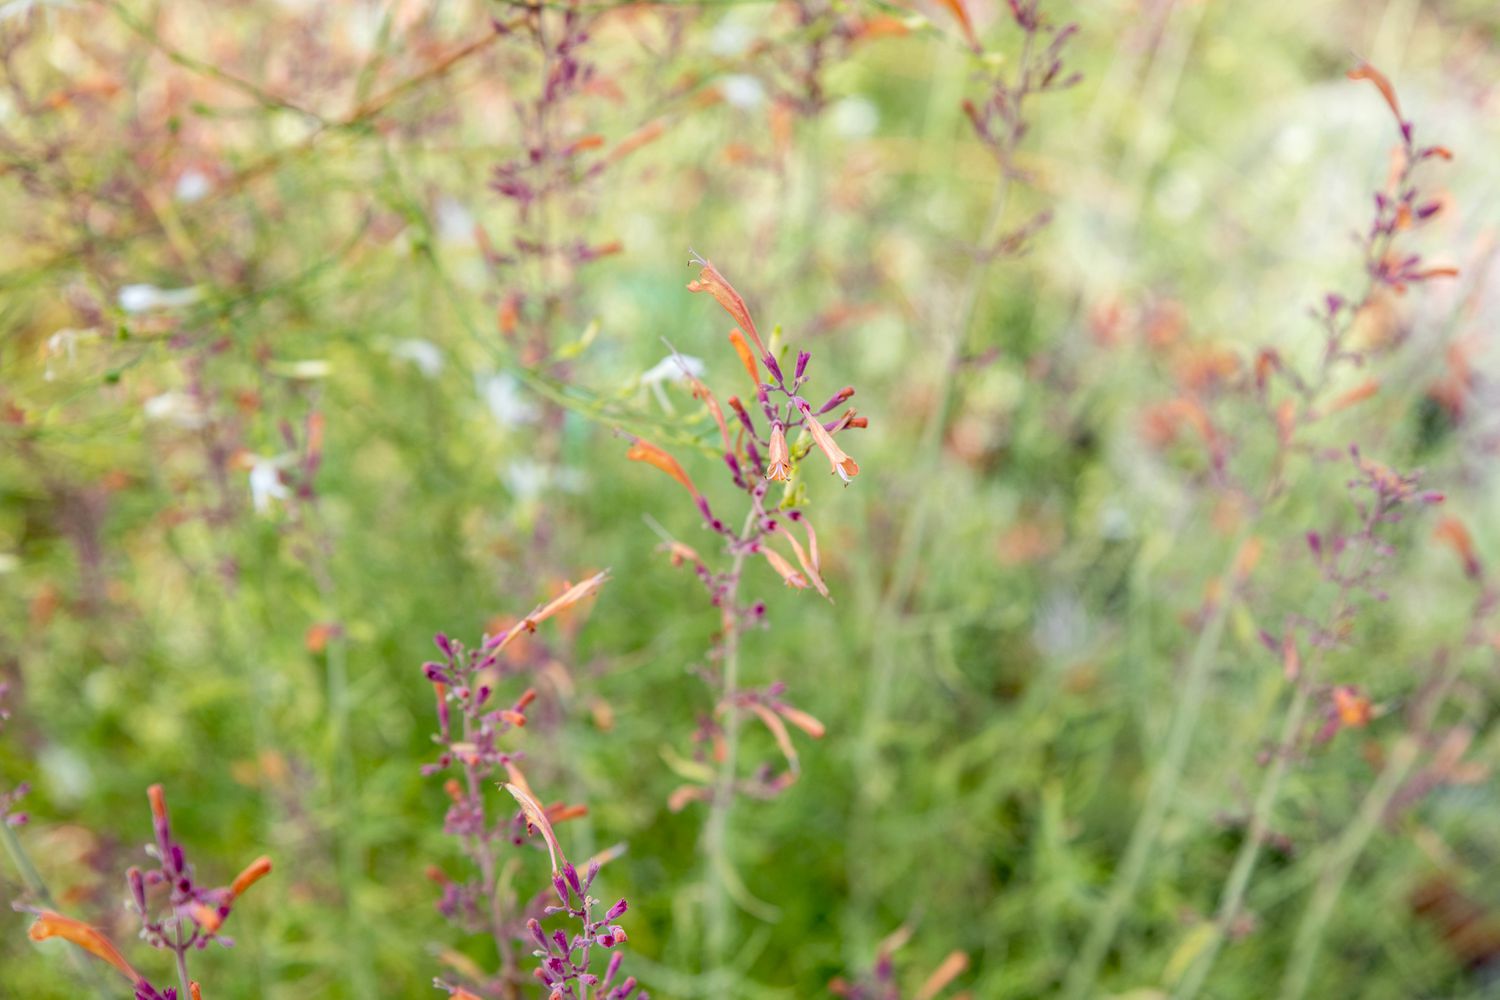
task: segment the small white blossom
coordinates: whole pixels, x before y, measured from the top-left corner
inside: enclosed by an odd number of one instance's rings
[[[176,391],[170,391],[148,398],[143,405],[143,411],[147,420],[153,422],[169,422],[185,429],[197,429],[203,426],[206,418],[197,400],[188,394]]]
[[[503,427],[532,423],[540,416],[536,406],[523,397],[518,381],[512,375],[496,374],[480,379],[479,391],[496,422]]]
[[[271,509],[271,500],[285,500],[290,496],[290,492],[280,478],[280,469],[290,461],[293,456],[283,455],[272,458],[252,454],[248,457],[251,464],[248,475],[249,483],[254,509],[259,513],[266,513]]]
[[[445,359],[439,348],[430,341],[417,338],[394,340],[387,348],[392,357],[411,362],[427,377],[434,378],[440,375],[445,365]]]
[[[138,313],[154,309],[174,308],[189,305],[199,300],[202,296],[202,290],[195,286],[177,289],[165,290],[149,284],[131,284],[121,288],[118,297],[118,302],[121,308],[130,313]]]

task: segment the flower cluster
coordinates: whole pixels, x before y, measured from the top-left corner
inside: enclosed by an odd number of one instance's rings
[[[623,897],[596,919],[593,914],[600,901],[587,894],[601,869],[598,861],[591,862],[582,876],[566,859],[553,877],[553,888],[560,903],[545,906],[545,916],[564,915],[579,925],[573,934],[557,928],[548,936],[538,919],[527,920],[528,935],[537,946],[532,954],[541,961],[534,974],[548,991],[548,1000],[583,1000],[591,996],[604,1000],[627,1000],[634,995],[640,1000],[649,1000],[649,994],[639,990],[634,976],[619,977],[624,956],[617,948],[627,940],[625,929],[613,923],[629,909]],[[590,971],[595,947],[611,952],[602,976]]]
[[[801,350],[790,366],[790,378],[761,335],[742,296],[710,261],[694,256],[700,274],[687,288],[710,295],[736,323],[728,337],[754,392],[749,406],[734,394],[726,402],[735,422],[731,425],[716,395],[683,364],[684,378],[710,415],[718,434],[718,449],[734,486],[745,494],[749,508],[738,530],[716,515],[709,501],[675,457],[650,442],[632,436],[627,458],[654,466],[681,484],[690,494],[707,527],[720,538],[731,565],[718,571],[695,548],[673,539],[665,543],[674,565],[691,565],[721,616],[719,659],[727,664],[744,628],[764,622],[764,602],[742,603],[739,594],[743,567],[749,559],[762,559],[790,588],[813,589],[828,598],[817,534],[801,505],[800,467],[815,449],[827,459],[831,473],[848,485],[861,470],[838,442],[838,435],[868,425],[852,406],[829,418],[855,394],[852,387],[841,388],[816,406],[805,394],[811,355]],[[726,667],[716,716],[751,711],[767,725],[787,759],[790,769],[782,776],[763,775],[748,788],[762,797],[788,785],[797,775],[796,755],[781,719],[785,717],[814,737],[822,736],[822,724],[782,702],[783,685],[764,698],[739,690],[737,679]],[[708,788],[684,788],[672,793],[674,807],[711,797]],[[699,731],[699,744],[716,742],[724,736],[717,722],[708,719]],[[780,484],[781,498],[772,500],[771,490]],[[715,759],[722,762],[726,755],[716,750]]]
[[[496,887],[502,844],[524,844],[530,824],[524,810],[510,815],[491,815],[484,796],[487,783],[502,771],[511,785],[531,793],[519,766],[521,753],[501,746],[501,738],[527,724],[526,711],[536,698],[536,689],[527,687],[513,700],[502,703],[495,688],[507,671],[502,654],[518,637],[534,632],[539,624],[596,593],[608,577],[603,571],[580,582],[498,634],[485,636],[474,649],[439,632],[434,641],[443,659],[423,663],[423,674],[432,685],[436,699],[438,728],[433,739],[442,749],[436,761],[421,768],[425,776],[453,770],[444,787],[450,801],[444,820],[444,832],[457,839],[475,869],[471,879],[453,880],[435,866],[428,875],[443,888],[438,908],[450,920],[469,931],[483,931],[491,934],[500,957],[499,984],[514,982],[517,972],[512,942],[519,932],[518,919]],[[584,815],[584,807],[559,804],[541,811],[551,849],[551,824]],[[476,986],[486,990],[489,984],[476,982]]]
[[[141,937],[154,948],[174,953],[181,988],[157,988],[131,965],[103,933],[83,922],[48,910],[40,910],[28,933],[34,941],[57,937],[67,940],[111,965],[133,983],[137,1000],[176,1000],[181,995],[201,1000],[199,987],[187,974],[188,952],[205,948],[213,940],[228,948],[234,942],[219,933],[239,896],[271,871],[272,861],[264,855],[247,865],[227,887],[207,887],[199,885],[181,844],[173,836],[162,786],[153,784],[148,790],[155,840],[147,849],[158,865],[144,872],[133,866],[127,871],[128,905],[141,921]]]

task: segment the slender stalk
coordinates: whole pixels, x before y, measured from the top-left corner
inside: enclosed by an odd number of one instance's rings
[[[173,950],[180,987],[179,996],[184,1000],[191,996],[190,981],[188,974],[186,956],[186,946],[183,940],[182,929],[180,918],[175,930],[176,945]]]
[[[1254,803],[1247,830],[1221,894],[1212,934],[1206,945],[1189,966],[1173,993],[1174,1000],[1190,1000],[1198,994],[1222,950],[1228,930],[1239,912],[1270,828],[1271,821],[1298,737],[1302,730],[1324,656],[1311,656],[1294,682],[1293,694],[1272,752],[1270,764]],[[1365,520],[1363,531],[1364,547],[1356,561],[1356,568],[1341,581],[1328,621],[1335,629],[1352,611],[1354,588],[1370,558],[1374,544],[1373,533],[1384,511],[1379,502],[1374,502]]]
[[[1323,935],[1352,869],[1376,832],[1390,804],[1417,762],[1421,748],[1420,734],[1428,730],[1432,718],[1445,700],[1460,671],[1461,657],[1453,655],[1448,661],[1426,709],[1426,718],[1398,741],[1378,779],[1366,795],[1355,817],[1341,834],[1322,870],[1294,939],[1292,953],[1282,981],[1280,994],[1283,1000],[1298,1000],[1306,994],[1320,949]]]
[[[740,648],[740,627],[738,601],[739,585],[747,552],[741,548],[734,554],[728,585],[722,600],[723,644],[722,675],[722,703],[726,706],[723,736],[724,748],[705,825],[703,844],[705,867],[705,972],[715,974],[722,968],[729,945],[731,919],[730,902],[726,877],[732,869],[727,846],[730,817],[735,791],[741,713],[729,703],[738,687]],[[741,538],[747,536],[754,525],[756,511],[753,505],[740,534]]]
[[[1171,718],[1162,759],[1152,776],[1145,803],[1135,823],[1126,850],[1103,906],[1096,914],[1084,944],[1067,977],[1062,996],[1076,1000],[1091,994],[1100,968],[1144,874],[1181,781],[1191,744],[1206,698],[1208,683],[1234,599],[1232,591],[1228,591],[1212,606],[1199,634],[1182,677],[1180,695]],[[1231,556],[1220,579],[1228,579],[1249,530],[1248,524],[1230,548]]]
[[[1271,763],[1253,807],[1250,823],[1221,896],[1221,902],[1215,918],[1213,934],[1204,950],[1191,965],[1173,994],[1174,1000],[1189,1000],[1197,995],[1222,949],[1228,928],[1238,913],[1270,827],[1271,815],[1278,800],[1296,738],[1304,723],[1312,689],[1311,683],[1303,681],[1297,684],[1282,725]]]

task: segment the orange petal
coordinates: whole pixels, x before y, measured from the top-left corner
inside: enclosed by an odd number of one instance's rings
[[[49,911],[42,911],[28,930],[28,936],[35,941],[41,941],[53,937],[60,937],[78,946],[110,964],[133,982],[141,982],[143,977],[133,969],[114,945],[99,931],[86,923]]]
[[[571,587],[562,594],[531,615],[528,620],[534,625],[542,622],[559,612],[567,609],[597,592],[608,578],[609,570],[604,570]]]
[[[969,960],[964,952],[955,950],[948,955],[917,991],[914,1000],[932,1000],[948,985],[968,968]]]
[[[741,331],[737,328],[730,331],[729,340],[740,358],[742,363],[750,377],[754,391],[758,391],[762,381],[759,376],[758,364]]]
[[[554,874],[559,870],[558,859],[563,853],[544,810],[530,792],[516,784],[508,782],[503,786],[517,801],[529,824],[541,833],[547,845]]]
[[[970,17],[963,0],[941,0],[958,21],[967,41],[972,48],[979,49],[980,45]]]
[[[699,491],[674,457],[660,448],[641,439],[635,439],[627,452],[627,459],[644,462],[654,466],[667,474],[684,486],[696,498],[700,496]]]
[[[1378,89],[1399,122],[1403,121],[1396,93],[1394,88],[1387,77],[1367,62],[1362,62],[1360,65],[1348,71],[1347,75],[1350,80],[1368,80]]]
[[[688,284],[688,290],[695,292],[707,291],[750,337],[762,356],[768,353],[751,318],[743,299],[709,260],[699,258],[697,262],[702,265],[698,279]]]
[[[793,773],[800,772],[799,759],[787,729],[781,718],[766,706],[757,702],[752,702],[748,707],[756,714],[771,732]]]
[[[252,862],[236,876],[231,885],[230,890],[232,895],[238,896],[266,875],[272,871],[272,860],[267,856],[261,856]]]
[[[779,553],[767,546],[763,546],[760,551],[775,570],[786,582],[790,586],[797,589],[802,589],[808,587],[808,581],[789,564]]]

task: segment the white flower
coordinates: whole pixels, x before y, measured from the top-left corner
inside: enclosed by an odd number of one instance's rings
[[[393,357],[413,363],[426,377],[434,378],[440,375],[445,365],[445,359],[439,348],[430,341],[417,338],[395,340],[386,348]]]
[[[159,308],[171,308],[189,305],[199,300],[202,296],[202,290],[195,286],[169,290],[164,290],[149,284],[133,284],[122,287],[118,296],[118,302],[121,308],[130,313],[137,313]]]
[[[864,138],[874,133],[879,123],[879,113],[876,105],[864,97],[852,96],[838,101],[831,110],[831,118],[834,129],[839,135],[850,138]]]
[[[534,422],[540,416],[537,407],[522,396],[518,382],[512,375],[496,374],[480,380],[479,391],[496,422],[503,427]]]
[[[641,375],[640,380],[642,385],[655,386],[665,382],[678,382],[685,381],[689,375],[700,379],[706,370],[705,361],[696,357],[678,354],[667,357]]]
[[[292,455],[283,455],[271,458],[253,454],[247,457],[251,463],[248,476],[253,505],[258,514],[269,512],[272,499],[285,500],[290,496],[290,492],[280,478],[280,469],[292,459]]]
[[[436,200],[435,211],[438,235],[443,242],[460,245],[468,245],[474,242],[475,218],[462,203],[450,196],[441,196]]]
[[[203,172],[195,168],[189,168],[180,175],[175,186],[175,197],[180,201],[188,203],[196,202],[207,196],[212,190],[212,184],[210,178]]]
[[[197,429],[204,425],[205,417],[197,400],[188,394],[176,391],[170,391],[147,399],[142,406],[147,421],[157,422],[166,421],[186,429]]]
[[[722,79],[720,86],[721,93],[728,104],[739,109],[753,109],[765,101],[765,87],[758,78],[747,74],[731,74]]]

